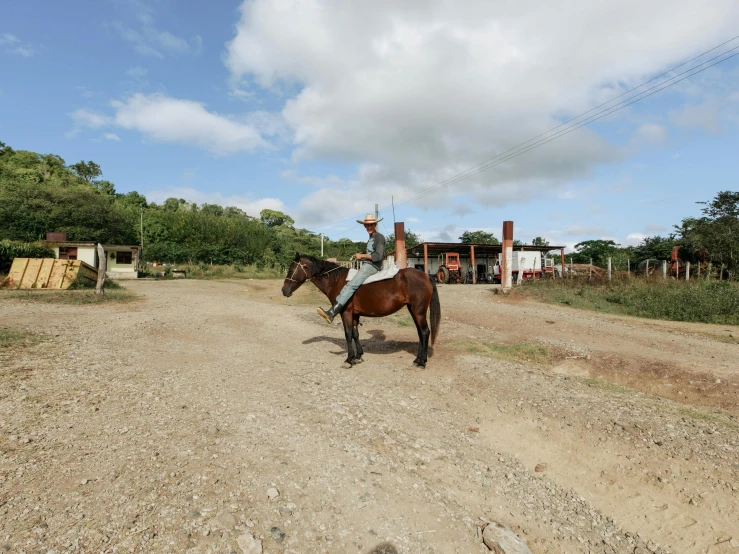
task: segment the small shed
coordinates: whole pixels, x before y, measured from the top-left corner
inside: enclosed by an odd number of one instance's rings
[[[138,245],[108,245],[102,244],[107,260],[107,266],[106,277],[110,279],[138,279],[139,254],[140,250]],[[66,240],[66,233],[47,233],[46,245],[53,250],[56,258],[62,260],[80,260],[93,267],[98,268],[97,242],[70,242]]]

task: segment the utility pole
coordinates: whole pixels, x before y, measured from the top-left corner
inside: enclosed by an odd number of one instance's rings
[[[322,232],[321,234],[321,258],[323,258],[324,254],[324,236]]]
[[[141,207],[140,210],[140,224],[141,244],[141,249],[140,258],[143,254],[144,241],[143,228],[143,207]]]
[[[379,205],[377,204],[375,204],[375,219],[379,219]]]

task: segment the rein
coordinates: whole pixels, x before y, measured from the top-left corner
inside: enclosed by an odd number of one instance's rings
[[[323,277],[328,274],[336,270],[341,269],[346,269],[341,266],[335,267],[325,272],[319,274],[312,277],[308,278],[308,274],[305,268],[305,265],[297,261],[295,261],[296,266],[293,272],[292,277],[286,277],[286,281],[287,280],[294,282],[299,282],[294,278],[299,266],[307,278],[303,282],[308,282],[318,278]]]

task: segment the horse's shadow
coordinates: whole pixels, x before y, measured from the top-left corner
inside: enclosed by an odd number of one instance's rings
[[[374,329],[367,332],[368,338],[363,339],[360,335],[360,341],[365,353],[380,354],[390,354],[404,352],[415,355],[418,348],[418,341],[407,341],[387,340],[384,331],[378,329]],[[335,355],[346,355],[346,348],[347,344],[344,338],[333,337],[322,335],[305,340],[302,344],[312,344],[320,342],[329,342],[342,349],[338,351],[330,351]]]

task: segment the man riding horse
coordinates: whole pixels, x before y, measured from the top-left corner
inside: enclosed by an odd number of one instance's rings
[[[365,216],[364,220],[355,220],[359,223],[363,224],[369,235],[366,254],[358,253],[353,257],[358,260],[362,260],[362,264],[356,274],[343,288],[337,297],[334,305],[327,312],[321,308],[317,309],[318,314],[330,324],[349,302],[359,287],[366,279],[375,274],[381,269],[385,251],[386,238],[377,230],[377,225],[382,219],[377,219],[370,213]]]

